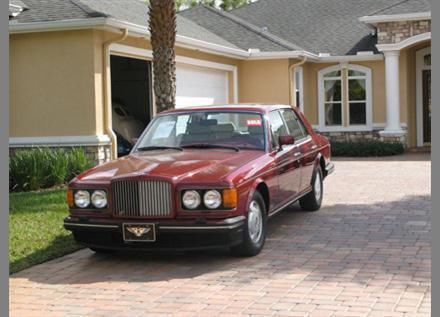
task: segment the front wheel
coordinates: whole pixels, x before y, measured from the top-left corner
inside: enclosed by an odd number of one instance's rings
[[[320,166],[318,165],[313,174],[312,179],[312,191],[300,199],[299,202],[302,209],[306,211],[316,211],[320,209],[322,203],[323,193],[323,176],[322,171]]]
[[[266,214],[266,209],[264,201],[260,193],[257,190],[254,194],[252,199],[249,204],[248,209],[248,213],[246,222],[244,226],[243,233],[243,239],[242,243],[235,247],[231,248],[232,252],[238,255],[245,256],[253,256],[258,254],[262,249],[265,242],[266,236],[266,227],[267,219]]]

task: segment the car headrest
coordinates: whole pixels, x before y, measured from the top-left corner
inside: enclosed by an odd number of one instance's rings
[[[219,132],[226,132],[230,133],[234,132],[235,128],[233,124],[231,123],[225,123],[223,124],[219,124],[214,127],[214,131]]]
[[[260,135],[264,134],[263,127],[261,126],[248,126],[248,131],[250,135]]]
[[[208,126],[213,126],[217,125],[217,119],[205,119],[207,120],[202,120],[198,122],[199,125]]]

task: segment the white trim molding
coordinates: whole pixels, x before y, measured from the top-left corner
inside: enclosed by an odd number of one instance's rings
[[[384,59],[383,55],[381,54],[363,54],[359,52],[357,52],[362,54],[354,55],[336,56],[329,55],[331,56],[323,56],[319,58],[320,59],[315,62],[320,63],[324,63],[337,62],[342,63],[342,62],[373,61],[380,61]]]
[[[410,46],[424,41],[431,40],[431,32],[425,32],[427,33],[423,33],[413,36],[402,41],[397,43],[387,44],[377,44],[376,46],[378,50],[382,52],[391,51],[398,51]]]
[[[359,21],[371,24],[376,24],[382,22],[408,21],[421,20],[430,20],[431,18],[431,10],[426,12],[408,13],[404,14],[384,15],[378,15],[364,16],[359,18]]]
[[[80,136],[53,136],[31,137],[13,137],[9,138],[9,147],[13,148],[22,147],[37,147],[52,146],[57,147],[66,146],[91,146],[110,145],[110,138],[106,135],[82,135]]]

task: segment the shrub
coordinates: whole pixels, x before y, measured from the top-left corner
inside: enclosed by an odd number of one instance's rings
[[[68,159],[68,170],[67,179],[65,180],[69,181],[84,171],[91,168],[93,165],[92,161],[89,158],[88,159],[84,150],[80,148],[73,148],[69,154]]]
[[[54,150],[47,151],[48,164],[45,166],[47,178],[45,183],[41,184],[41,187],[46,188],[51,187],[62,184],[66,181],[68,173],[69,155],[66,151],[59,149]]]
[[[34,148],[27,150],[19,150],[9,159],[9,181],[10,191],[26,191],[52,187],[58,185],[62,185],[80,173],[92,166],[92,162],[87,158],[83,149],[75,148],[69,151],[62,149]]]
[[[398,155],[404,153],[405,149],[402,143],[397,142],[393,143],[384,142],[379,140],[370,140],[366,141],[350,141],[346,142],[338,141],[331,141],[331,148],[332,156],[368,157],[375,156],[387,156]]]
[[[27,150],[17,151],[14,156],[10,158],[9,165],[10,185],[12,190],[38,190],[45,182],[46,175],[47,155],[46,151],[39,149],[34,150]]]

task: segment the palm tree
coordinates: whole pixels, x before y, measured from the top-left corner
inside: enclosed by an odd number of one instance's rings
[[[149,28],[151,36],[151,42],[153,54],[153,66],[154,88],[156,107],[158,113],[175,107],[176,83],[176,75],[175,52],[174,48],[176,33],[176,15],[175,0],[150,0],[149,5]]]

